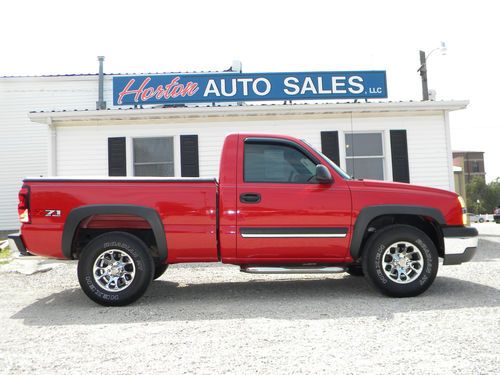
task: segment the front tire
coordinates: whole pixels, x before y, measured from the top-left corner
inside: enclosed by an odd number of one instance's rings
[[[147,247],[140,239],[128,233],[122,232],[109,232],[95,238],[82,250],[78,264],[78,278],[82,289],[89,298],[98,303],[105,306],[122,306],[127,305],[135,301],[143,295],[152,281],[154,273],[154,263]]]
[[[419,295],[429,288],[437,274],[439,257],[435,245],[427,235],[419,229],[405,225],[395,225],[385,228],[374,234],[372,238],[367,242],[363,255],[363,271],[369,283],[384,294],[393,297],[411,297]]]

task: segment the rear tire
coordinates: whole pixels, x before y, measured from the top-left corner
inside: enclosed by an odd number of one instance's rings
[[[386,295],[393,297],[411,297],[419,295],[429,288],[437,274],[439,257],[435,245],[427,235],[419,229],[405,225],[392,225],[377,232],[366,244],[363,255],[362,263],[365,276],[371,285]]]
[[[92,240],[82,251],[78,264],[78,278],[82,289],[89,298],[98,303],[105,306],[122,306],[127,305],[135,301],[143,295],[152,281],[154,273],[154,263],[147,247],[140,239],[128,233],[122,232],[110,232],[101,235]]]

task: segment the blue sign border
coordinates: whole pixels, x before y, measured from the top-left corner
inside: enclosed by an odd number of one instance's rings
[[[115,106],[126,105],[168,104],[259,101],[317,100],[332,99],[368,99],[387,98],[387,80],[385,71],[323,71],[319,72],[284,72],[262,73],[237,73],[233,72],[205,74],[179,74],[157,75],[113,76],[113,102]]]

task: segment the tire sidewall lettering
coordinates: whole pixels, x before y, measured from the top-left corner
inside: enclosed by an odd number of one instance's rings
[[[386,244],[382,244],[377,247],[377,248],[375,252],[375,262],[376,274],[379,279],[383,284],[387,284],[389,280],[386,277],[382,269],[382,255],[386,247]]]
[[[374,235],[365,246],[368,253],[362,257],[363,270],[369,282],[383,293],[390,296],[399,297],[409,297],[418,295],[427,289],[432,283],[436,277],[438,265],[438,254],[433,242],[425,233],[417,228],[402,224],[395,224],[390,227],[386,227]],[[398,283],[390,278],[385,272],[383,262],[383,255],[389,246],[398,242],[409,242],[421,251],[423,263],[423,268],[421,274],[415,279],[407,283]]]
[[[139,238],[124,232],[115,232],[108,234],[104,234],[91,241],[83,251],[78,264],[78,275],[80,284],[83,290],[91,299],[100,304],[109,306],[124,305],[131,303],[141,296],[146,290],[152,279],[154,271],[154,266],[153,259],[147,247]],[[93,268],[96,260],[106,251],[111,249],[116,249],[127,253],[134,262],[136,270],[134,279],[128,287],[122,290],[114,292],[110,292],[104,289],[95,278],[93,272]],[[114,236],[117,240],[112,240]]]

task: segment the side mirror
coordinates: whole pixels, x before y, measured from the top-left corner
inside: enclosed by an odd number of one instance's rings
[[[333,181],[330,171],[323,165],[319,164],[316,167],[316,181],[320,184],[331,184]]]

